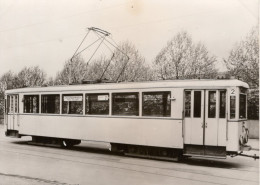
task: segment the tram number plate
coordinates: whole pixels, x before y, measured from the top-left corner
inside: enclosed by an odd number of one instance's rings
[[[231,89],[230,94],[230,96],[235,96],[236,92],[235,94],[235,89]]]

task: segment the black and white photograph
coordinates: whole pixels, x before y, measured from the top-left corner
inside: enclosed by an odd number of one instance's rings
[[[259,15],[260,0],[65,0],[0,0],[0,185],[259,185]]]

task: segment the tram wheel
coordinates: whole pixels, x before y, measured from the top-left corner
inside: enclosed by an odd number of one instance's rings
[[[64,148],[70,148],[74,146],[75,145],[77,145],[81,143],[81,140],[77,140],[67,139],[62,139],[61,142],[61,147]]]
[[[64,148],[70,148],[74,145],[68,140],[65,139],[61,141],[61,147]]]

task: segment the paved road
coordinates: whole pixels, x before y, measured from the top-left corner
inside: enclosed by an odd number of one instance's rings
[[[4,137],[3,126],[0,125],[0,185],[47,185],[51,184],[64,185],[90,185],[110,184],[117,185],[139,185],[143,184],[148,185],[158,184],[161,185],[174,184],[183,185],[192,184],[199,185],[204,184],[257,185],[259,177],[259,163],[250,158],[243,157],[227,158],[226,160],[190,159],[183,162],[172,162],[135,158],[111,154],[108,150],[108,144],[104,143],[94,143],[86,142],[70,150],[51,147],[28,145],[26,142],[32,138],[26,137],[20,139],[8,138]],[[256,150],[250,151],[251,154],[259,152],[257,140]]]

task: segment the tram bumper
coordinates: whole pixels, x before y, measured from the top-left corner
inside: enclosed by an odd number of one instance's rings
[[[241,144],[240,149],[241,152],[245,151],[249,151],[253,148],[249,145],[242,145]]]
[[[6,129],[5,134],[7,137],[22,138],[21,137],[18,130],[7,130]]]

